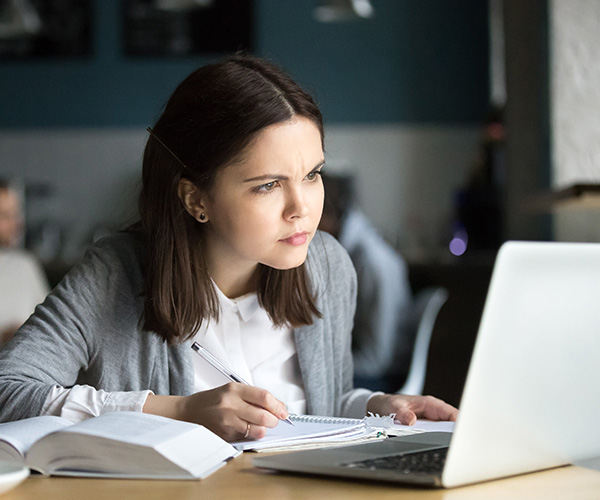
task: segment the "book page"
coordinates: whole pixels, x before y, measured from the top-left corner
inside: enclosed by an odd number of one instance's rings
[[[94,436],[142,446],[153,447],[198,427],[196,424],[171,419],[164,417],[137,412],[115,412],[101,415],[69,427],[65,432],[71,432],[79,434]]]
[[[0,440],[10,444],[23,457],[32,444],[46,435],[74,424],[70,421],[61,417],[51,416],[39,416],[0,424]]]

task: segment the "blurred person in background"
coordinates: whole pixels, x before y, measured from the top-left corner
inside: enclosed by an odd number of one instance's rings
[[[36,305],[42,302],[49,290],[47,279],[40,265],[34,256],[20,247],[24,224],[24,218],[20,193],[6,180],[0,179],[0,346],[12,337],[17,330],[33,312]]]

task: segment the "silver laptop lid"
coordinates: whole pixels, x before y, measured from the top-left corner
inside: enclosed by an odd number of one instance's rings
[[[497,258],[460,407],[461,411],[452,441],[442,479],[443,486],[448,487],[557,466],[600,455],[600,426],[596,423],[600,412],[600,253],[600,244],[572,243],[509,242],[502,247]]]

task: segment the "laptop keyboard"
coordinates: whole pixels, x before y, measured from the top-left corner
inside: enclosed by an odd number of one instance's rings
[[[447,454],[448,448],[441,448],[422,452],[405,454],[391,455],[377,458],[351,462],[346,463],[341,465],[348,467],[375,470],[392,470],[402,474],[410,474],[414,473],[423,474],[441,474]]]

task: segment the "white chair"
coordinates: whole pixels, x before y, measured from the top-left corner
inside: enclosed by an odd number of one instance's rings
[[[448,298],[448,291],[440,287],[430,287],[424,289],[416,294],[411,313],[411,323],[416,330],[410,364],[407,376],[403,385],[397,392],[401,394],[414,395],[422,395],[425,381],[429,348],[434,326],[440,310]]]

